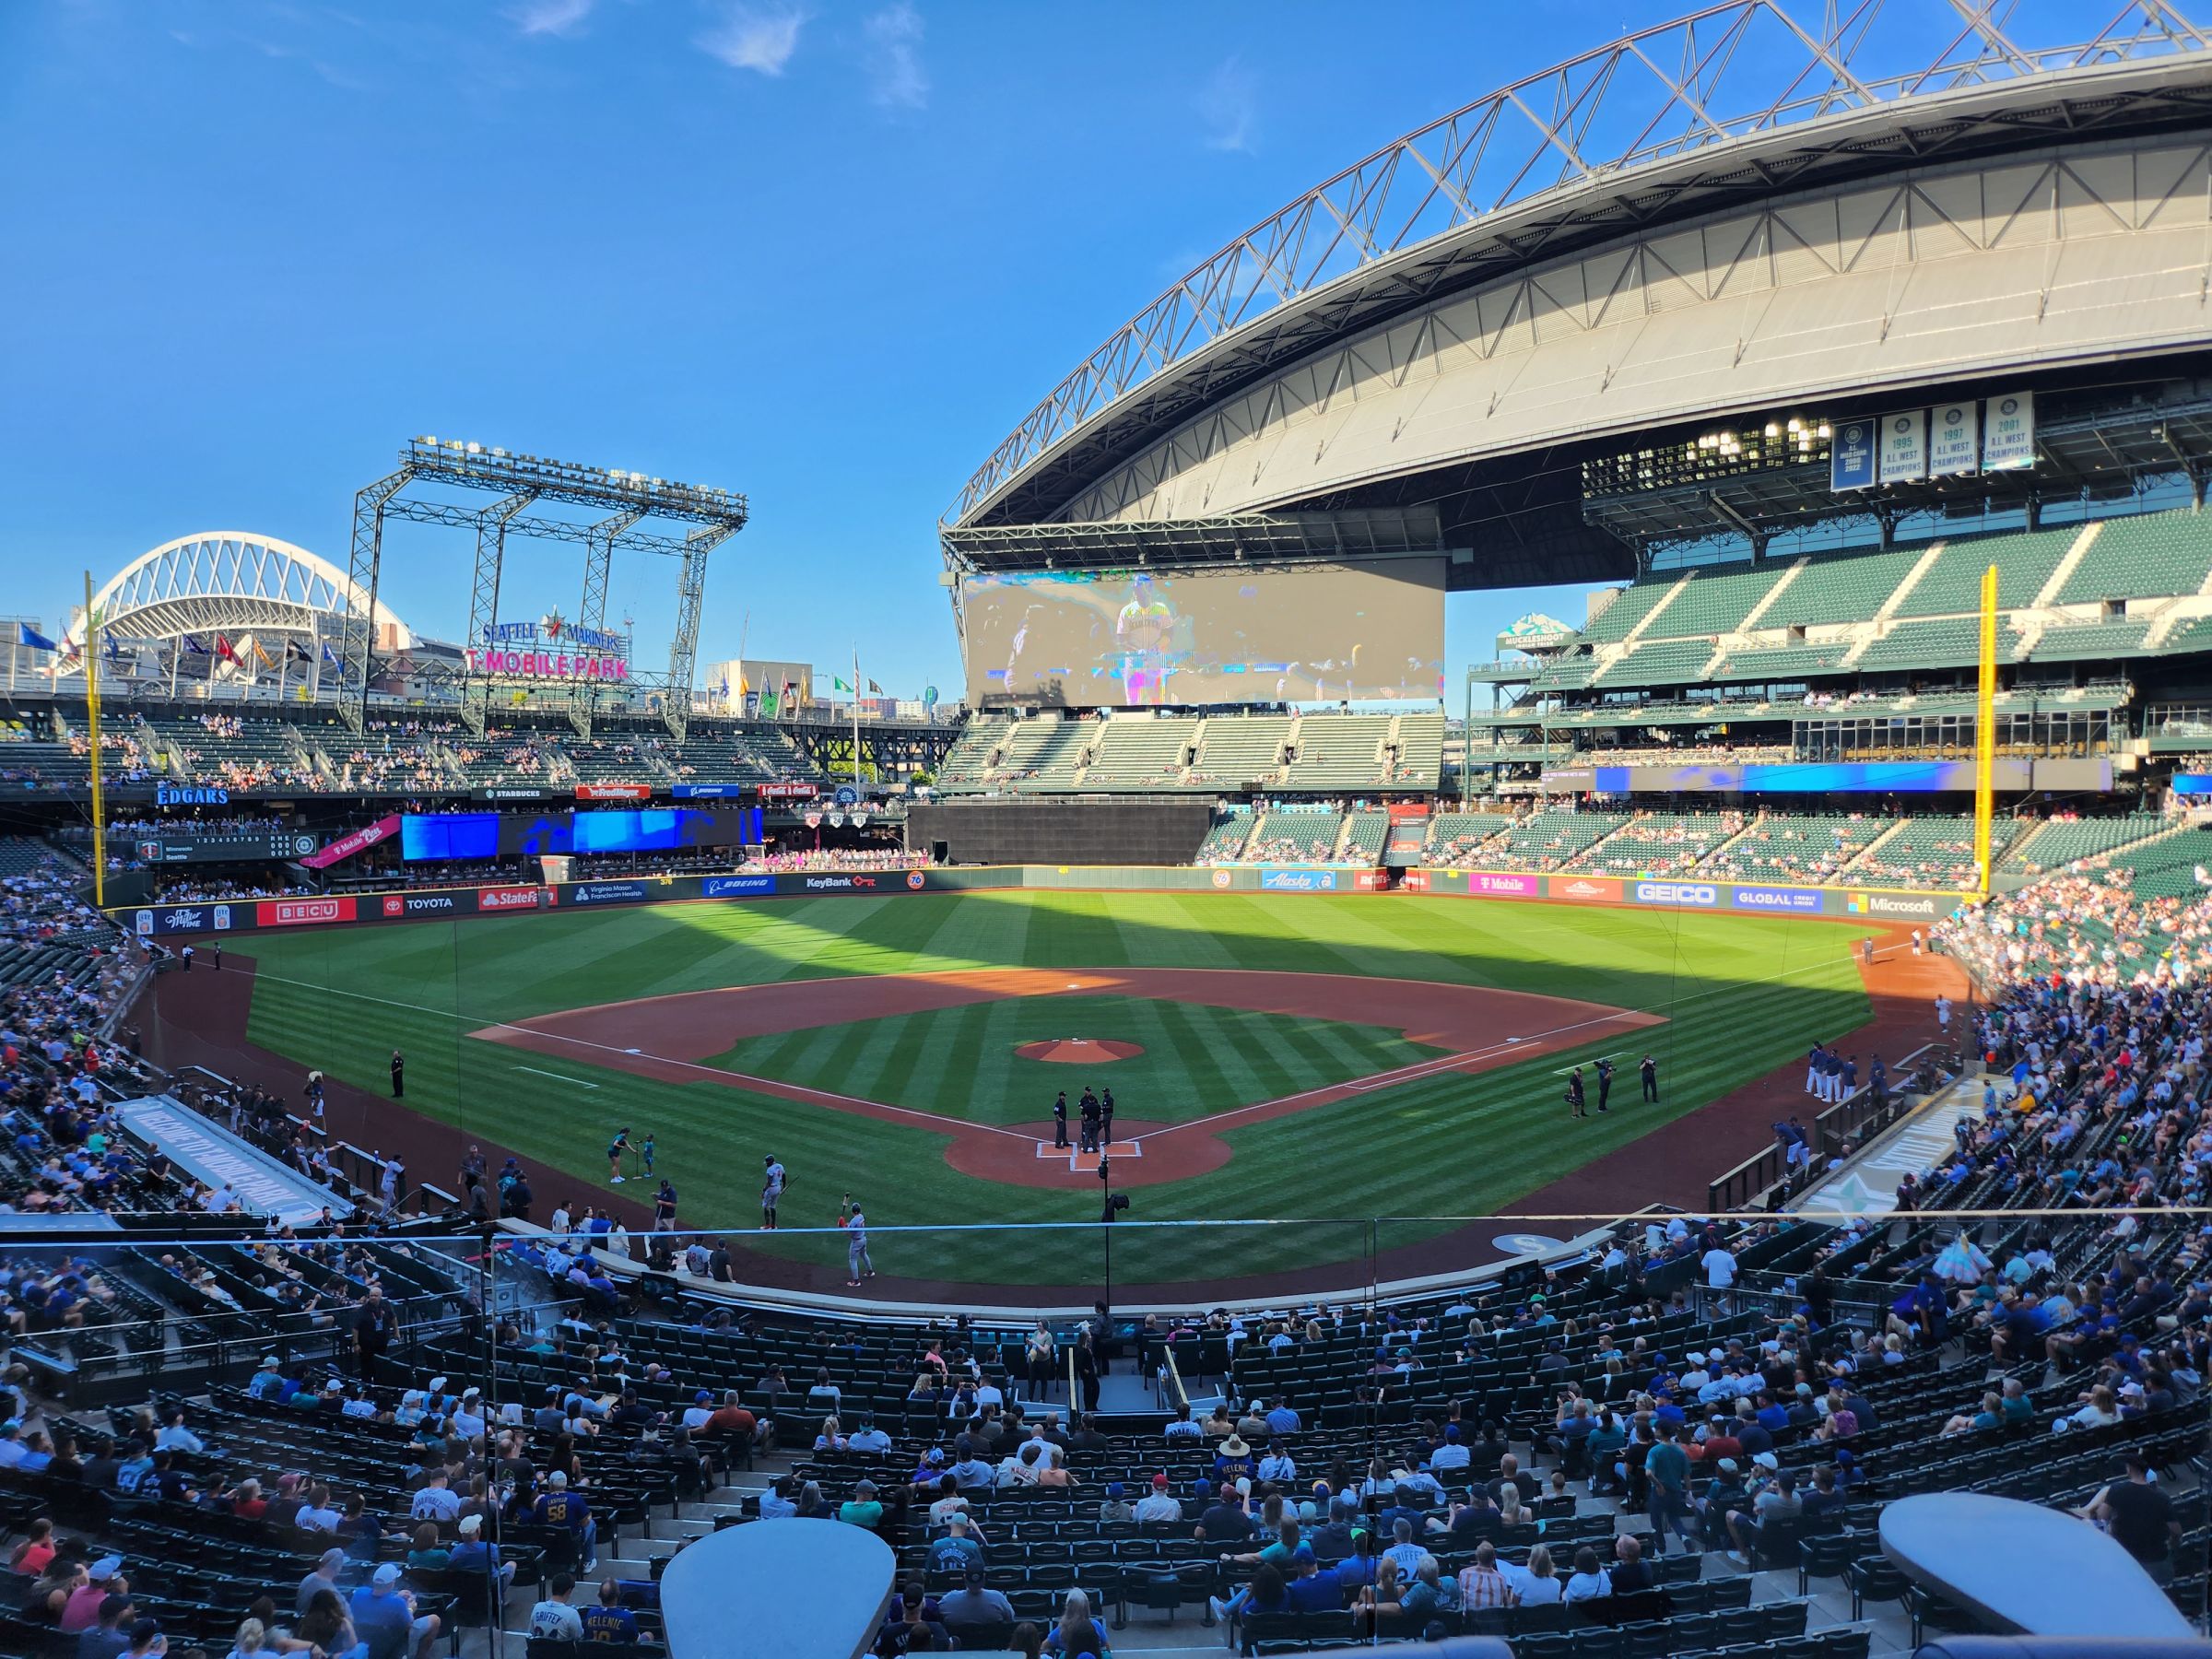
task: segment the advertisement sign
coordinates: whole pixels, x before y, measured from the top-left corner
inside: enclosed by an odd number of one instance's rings
[[[1743,910],[1818,913],[1822,909],[1823,895],[1817,889],[1796,888],[1737,886],[1732,890],[1735,908]]]
[[[855,874],[852,875],[807,875],[802,878],[798,890],[808,892],[874,892],[889,884],[874,874]]]
[[[1597,786],[1595,770],[1585,768],[1545,769],[1540,775],[1541,788],[1547,793],[1588,791]]]
[[[814,783],[802,782],[763,783],[759,786],[759,795],[764,800],[812,800],[819,792]]]
[[[2212,795],[2212,773],[2176,772],[2170,778],[2170,787],[2174,794],[2190,797]]]
[[[450,892],[383,895],[382,899],[382,912],[387,918],[475,913],[477,908],[471,893],[465,889]]]
[[[1978,405],[1971,400],[1937,407],[1930,412],[1927,466],[1931,477],[1975,472],[1979,459]]]
[[[695,784],[677,783],[672,786],[669,793],[675,799],[713,799],[733,798],[741,794],[742,785],[723,783]]]
[[[771,895],[775,889],[774,877],[768,875],[706,877],[702,882],[702,896],[710,899]]]
[[[1924,409],[1884,415],[1880,420],[1878,472],[1881,483],[1917,481],[1927,477],[1927,415]]]
[[[1832,429],[1830,489],[1835,490],[1871,488],[1877,482],[1876,452],[1876,421],[1863,418],[1837,423]]]
[[[230,798],[229,790],[220,787],[185,786],[162,783],[156,785],[154,801],[157,806],[215,806],[229,805]]]
[[[1262,869],[1260,876],[1260,888],[1264,890],[1307,892],[1335,890],[1337,884],[1337,873],[1332,870],[1319,869]]]
[[[1508,873],[1477,873],[1469,875],[1467,891],[1472,897],[1497,896],[1525,898],[1537,898],[1543,896],[1543,881],[1540,876]]]
[[[1982,465],[1984,472],[2006,471],[2031,468],[2036,462],[2033,393],[2024,392],[1989,399],[1983,405]]]
[[[1945,899],[1924,894],[1888,893],[1877,891],[1852,891],[1845,904],[1848,914],[1929,920],[1947,915],[1957,905]]]
[[[1551,876],[1545,890],[1550,898],[1587,902],[1620,902],[1623,897],[1621,877],[1574,876]]]
[[[144,1144],[157,1144],[175,1166],[209,1187],[227,1187],[248,1211],[299,1226],[319,1221],[325,1208],[338,1220],[353,1215],[353,1206],[332,1192],[165,1094],[123,1102],[113,1109],[126,1134]]]
[[[465,653],[470,673],[495,677],[560,680],[624,681],[630,676],[628,658],[591,653],[572,654],[563,652],[470,647]]]
[[[483,788],[471,792],[476,798],[489,801],[534,801],[550,798],[554,792],[546,787],[523,785],[500,785]]]
[[[322,849],[300,860],[308,866],[318,869],[326,868],[378,843],[399,830],[402,817],[393,813],[362,829],[353,831],[332,841]]]
[[[1430,809],[1427,804],[1422,802],[1390,803],[1386,809],[1389,821],[1394,825],[1404,823],[1425,822],[1430,815]]]
[[[1405,891],[1427,893],[1431,888],[1430,871],[1416,868],[1406,871],[1402,878],[1402,886]]]
[[[619,880],[573,884],[569,889],[570,901],[579,906],[609,903],[641,902],[652,897],[651,884],[644,880]]]
[[[1352,872],[1353,890],[1359,892],[1373,892],[1383,889],[1383,872],[1378,868],[1360,867]]]
[[[1685,907],[1713,907],[1719,903],[1718,892],[1712,884],[1665,880],[1639,880],[1634,885],[1634,897],[1640,902]]]
[[[356,919],[357,900],[351,896],[303,899],[291,899],[258,901],[254,907],[256,925],[264,928],[282,926],[351,922]]]
[[[574,797],[581,800],[641,800],[650,798],[652,793],[651,786],[644,784],[612,782],[578,783],[574,789]]]
[[[554,896],[550,888],[527,885],[509,885],[476,888],[477,909],[481,912],[490,913],[519,910],[534,910],[551,904]]]
[[[233,927],[233,906],[226,904],[175,905],[136,910],[133,914],[132,930],[140,937],[231,931]],[[251,924],[251,915],[243,919]]]

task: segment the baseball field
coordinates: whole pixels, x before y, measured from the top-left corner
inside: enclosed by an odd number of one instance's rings
[[[532,1171],[541,1220],[557,1202],[648,1204],[654,1181],[609,1185],[606,1149],[618,1130],[653,1135],[686,1227],[755,1230],[765,1156],[788,1167],[781,1238],[747,1231],[749,1257],[824,1288],[843,1279],[843,1241],[825,1231],[848,1193],[864,1206],[886,1283],[1082,1286],[1107,1273],[1097,1163],[1054,1146],[1053,1095],[1112,1089],[1112,1186],[1132,1198],[1124,1220],[1277,1223],[1220,1233],[1126,1226],[1112,1230],[1112,1279],[1159,1284],[1285,1273],[1466,1241],[1468,1223],[1568,1193],[1615,1213],[1686,1195],[1762,1144],[1765,1125],[1696,1115],[1871,1018],[1855,926],[1818,920],[1413,897],[1012,890],[692,904],[254,935],[222,987],[243,1015],[237,1041],[281,1074],[321,1068],[338,1085],[330,1128],[360,1146],[406,1149],[414,1180],[453,1185],[454,1169],[422,1165],[468,1140],[518,1154]],[[1067,1232],[900,1232],[973,1224],[1068,1223]],[[1562,1096],[1572,1065],[1587,1068],[1591,1115],[1574,1121]],[[1648,1053],[1659,1071],[1660,1102],[1641,1100],[1638,1064]],[[1619,1069],[1602,1115],[1593,1065],[1603,1055]],[[406,1057],[405,1106],[388,1101],[393,1049]]]

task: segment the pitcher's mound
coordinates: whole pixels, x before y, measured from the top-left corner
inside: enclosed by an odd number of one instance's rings
[[[1144,1052],[1140,1044],[1107,1040],[1063,1039],[1034,1041],[1018,1045],[1015,1051],[1018,1058],[1064,1064],[1095,1064],[1136,1056]]]

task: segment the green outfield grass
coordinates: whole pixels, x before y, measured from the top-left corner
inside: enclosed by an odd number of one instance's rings
[[[1378,1090],[1290,1118],[1229,1130],[1225,1167],[1191,1180],[1140,1190],[1143,1219],[1344,1218],[1344,1228],[1288,1230],[1197,1246],[1186,1236],[1136,1230],[1115,1243],[1114,1277],[1217,1276],[1356,1256],[1367,1238],[1364,1218],[1467,1217],[1510,1208],[1514,1199],[1833,1037],[1867,1018],[1866,1000],[1848,956],[1856,933],[1824,921],[1371,895],[982,892],[695,904],[254,936],[253,1040],[270,1050],[381,1094],[395,1045],[408,1059],[408,1105],[510,1146],[547,1172],[535,1182],[542,1210],[606,1190],[606,1142],[623,1124],[654,1134],[693,1226],[751,1227],[763,1150],[774,1151],[792,1171],[785,1224],[827,1224],[850,1189],[877,1227],[1027,1220],[1083,1222],[1096,1218],[1096,1198],[968,1178],[943,1159],[947,1137],[704,1081],[674,1085],[474,1040],[466,1033],[498,1021],[646,995],[806,978],[1011,966],[1230,968],[1367,975],[1553,994],[1664,1015],[1668,1024],[1637,1035],[1661,1065],[1666,1102],[1569,1127],[1559,1102],[1558,1067],[1622,1046],[1619,1038],[1480,1075],[1442,1075]],[[1233,1064],[1218,1054],[1189,1006],[1102,1006],[1099,1018],[1185,1023],[1157,1045],[1138,1030],[1065,1030],[1065,1003],[1016,1003],[751,1041],[725,1063],[956,1116],[964,1094],[978,1117],[1033,1121],[1073,1068],[1016,1061],[1012,1043],[1038,1036],[1129,1037],[1148,1054],[1117,1064],[1113,1082],[1128,1116],[1156,1118],[1218,1109],[1352,1073],[1401,1065],[1422,1053],[1394,1032],[1308,1025],[1304,1045],[1267,1016],[1240,1016],[1225,1028],[1238,1046]],[[1034,1236],[884,1238],[877,1263],[887,1271],[935,1274],[972,1283],[1065,1282],[1088,1271],[1095,1242],[1040,1243]],[[972,1016],[981,1037],[972,1053],[936,1041]],[[1121,1066],[1147,1066],[1147,1094],[1125,1092]],[[366,1146],[375,1124],[335,1122],[333,1130]],[[828,1258],[830,1240],[786,1241],[785,1249]],[[1425,1230],[1394,1223],[1384,1243],[1412,1242]],[[1756,1148],[1717,1147],[1714,1172]]]
[[[980,1123],[1041,1123],[1049,1117],[1054,1093],[1065,1089],[1073,1105],[1085,1085],[1112,1089],[1119,1118],[1174,1123],[1412,1065],[1447,1053],[1374,1028],[1205,1005],[1117,996],[1058,994],[987,1003],[748,1039],[712,1062],[726,1069]],[[1076,1037],[1134,1042],[1145,1053],[1108,1063],[1080,1066],[1020,1057],[1015,1051],[1029,1042]]]

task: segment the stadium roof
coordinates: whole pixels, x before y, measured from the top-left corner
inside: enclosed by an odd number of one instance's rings
[[[1736,202],[1938,159],[1998,152],[2100,131],[2202,122],[2212,101],[2206,34],[2164,0],[2123,5],[2102,30],[2082,39],[2077,6],[2007,9],[2002,26],[1974,0],[1953,0],[1953,9],[1836,0],[1815,23],[1804,0],[1729,0],[1609,43],[1500,89],[1367,157],[1239,237],[1114,333],[1030,412],[969,481],[947,518],[947,529],[1051,522],[1095,477],[1265,373],[1453,291],[1618,235]],[[1929,53],[1931,11],[1945,24]]]
[[[155,640],[221,630],[335,634],[346,612],[350,583],[345,573],[311,551],[276,538],[235,530],[191,534],[163,544],[132,560],[99,590],[92,602],[101,625],[122,639]],[[395,624],[398,646],[404,648],[415,636],[379,602],[374,614],[377,625]],[[81,644],[85,623],[80,616],[65,638]]]

